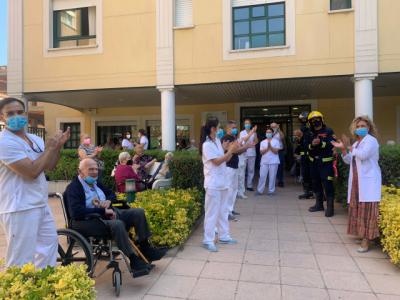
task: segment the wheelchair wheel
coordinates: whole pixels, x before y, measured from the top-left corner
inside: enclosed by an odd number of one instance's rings
[[[114,290],[115,288],[115,293],[116,297],[119,297],[120,293],[120,291],[122,280],[122,275],[120,271],[118,270],[114,270],[112,274],[113,278],[112,277],[113,282]]]
[[[91,273],[93,268],[94,262],[91,246],[83,236],[77,232],[73,230],[69,229],[57,229],[58,237],[58,252],[59,256],[56,261],[63,266],[68,265],[72,263],[83,264],[87,264],[87,272]]]

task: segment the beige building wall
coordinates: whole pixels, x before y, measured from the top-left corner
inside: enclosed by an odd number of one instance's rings
[[[103,16],[97,16],[102,18],[103,26],[102,46],[104,51],[99,54],[56,57],[47,57],[43,56],[44,40],[43,0],[24,0],[24,7],[25,12],[24,19],[24,92],[47,91],[79,89],[90,89],[120,87],[154,86],[156,82],[155,51],[156,36],[155,25],[155,1],[145,0],[137,0],[133,1],[121,0],[103,1]]]
[[[295,55],[266,58],[227,60],[223,60],[223,10],[222,1],[208,0],[193,0],[194,25],[192,29],[175,30],[175,56],[176,84],[233,81],[297,77],[322,76],[354,73],[354,11],[328,14],[328,1],[318,0],[295,0],[296,9],[295,24]]]
[[[400,68],[400,36],[397,31],[400,27],[400,19],[398,13],[400,10],[400,1],[394,0],[378,0],[378,26],[379,64],[379,72],[399,72]]]

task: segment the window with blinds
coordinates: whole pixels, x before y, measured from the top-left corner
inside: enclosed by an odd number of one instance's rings
[[[330,10],[336,10],[351,9],[352,7],[352,1],[350,0],[330,0]]]
[[[175,22],[174,26],[177,27],[186,27],[191,26],[193,25],[193,21],[192,0],[175,0]]]

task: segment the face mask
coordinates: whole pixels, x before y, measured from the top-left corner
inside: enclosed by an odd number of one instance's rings
[[[23,129],[28,123],[27,117],[25,116],[19,115],[15,115],[13,116],[8,118],[7,121],[7,128],[12,131],[19,131]]]
[[[92,185],[97,181],[97,177],[93,178],[95,177],[88,176],[84,178],[84,180],[87,184]]]
[[[131,135],[126,135],[126,138],[129,139],[131,138]]]
[[[318,120],[316,121],[315,121],[311,123],[313,127],[318,127],[322,126],[322,122]]]
[[[250,130],[251,128],[251,124],[245,124],[244,127],[246,130]]]
[[[364,127],[360,128],[357,128],[354,133],[359,136],[361,137],[365,137],[368,133],[368,128]]]
[[[278,128],[273,128],[273,132],[276,133],[278,130]]]
[[[231,133],[233,135],[237,135],[238,133],[238,129],[236,128],[232,128]]]
[[[221,139],[224,135],[224,130],[222,129],[218,129],[217,133],[216,134],[217,138]]]
[[[90,145],[91,143],[91,139],[89,138],[85,138],[83,142],[85,145]]]
[[[273,135],[272,133],[266,133],[266,138],[270,139],[274,136]]]
[[[292,142],[295,143],[299,141],[301,139],[296,136],[293,136],[292,138]]]

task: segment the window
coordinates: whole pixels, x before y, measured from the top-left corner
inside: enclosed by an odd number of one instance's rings
[[[63,123],[62,126],[61,130],[63,131],[67,130],[68,127],[70,127],[70,139],[64,144],[64,148],[67,149],[76,149],[79,147],[80,143],[80,136],[81,132],[80,123]]]
[[[54,26],[53,31],[53,48],[75,47],[92,45],[96,45],[96,7],[83,7],[74,9],[56,10],[53,13],[53,22]]]
[[[352,5],[351,0],[330,0],[330,9],[331,11],[336,10],[351,9],[352,7]]]
[[[192,16],[193,15],[192,10],[192,0],[175,0],[175,18],[174,22],[175,22],[174,26],[177,27],[188,27],[193,25]]]
[[[281,46],[285,45],[285,2],[280,2],[278,3],[241,7],[233,7],[233,49],[242,49],[266,47]]]

